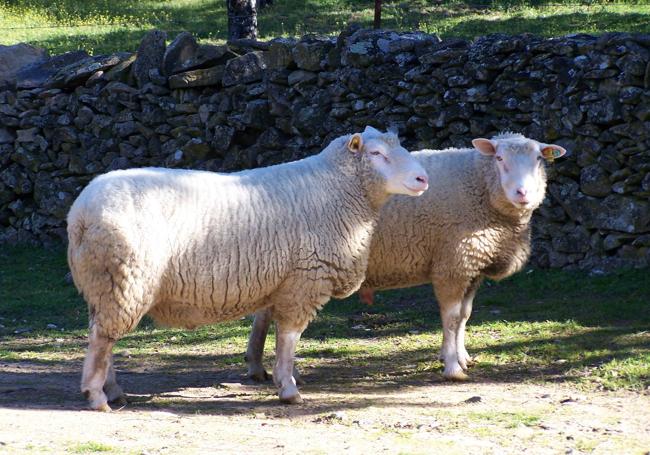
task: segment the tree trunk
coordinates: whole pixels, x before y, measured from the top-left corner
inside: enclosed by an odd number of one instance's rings
[[[232,40],[244,38],[257,39],[257,19],[256,0],[227,0],[228,20],[228,40]]]
[[[377,29],[381,28],[381,19],[382,1],[380,0],[375,0],[374,13],[374,28]]]

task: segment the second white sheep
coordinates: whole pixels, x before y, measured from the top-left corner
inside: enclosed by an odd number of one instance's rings
[[[466,378],[465,371],[472,360],[465,347],[465,327],[471,313],[474,296],[484,277],[500,280],[520,270],[530,255],[530,222],[533,211],[544,201],[546,185],[545,163],[566,154],[566,150],[558,145],[541,143],[518,134],[505,133],[489,139],[479,138],[472,141],[475,149],[422,150],[412,153],[427,171],[433,183],[425,195],[417,199],[397,197],[384,206],[378,227],[373,238],[366,279],[360,291],[361,301],[371,304],[374,290],[408,287],[432,283],[440,309],[443,327],[443,342],[440,355],[444,362],[444,377],[459,380]],[[259,381],[266,376],[261,361],[265,334],[272,316],[263,311],[256,314],[247,354],[250,376]]]

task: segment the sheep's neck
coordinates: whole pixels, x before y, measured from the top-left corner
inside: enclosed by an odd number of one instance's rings
[[[365,198],[368,202],[371,209],[378,217],[381,209],[389,199],[390,195],[385,190],[385,183],[369,166],[367,162],[361,162],[361,168],[359,171],[359,178]]]
[[[369,164],[360,157],[346,150],[324,155],[329,159],[336,164],[332,167],[346,177],[343,178],[352,182],[351,186],[367,203],[368,207],[372,213],[372,216],[378,219],[380,211],[383,206],[388,200],[390,195],[385,192],[385,184],[381,178],[370,168]]]

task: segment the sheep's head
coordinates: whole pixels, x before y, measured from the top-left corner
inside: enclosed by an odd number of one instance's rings
[[[383,188],[387,194],[403,194],[411,196],[420,196],[428,187],[428,177],[426,172],[416,159],[404,148],[400,144],[398,137],[393,132],[383,133],[369,126],[360,134],[353,134],[348,141],[347,146],[350,152],[360,154],[361,159],[365,161],[373,174],[374,179],[379,179],[383,184]]]
[[[541,143],[518,134],[507,133],[495,136],[491,139],[478,138],[471,141],[475,148],[482,154],[492,158],[497,169],[501,186],[509,202],[518,209],[534,209],[539,206],[544,198],[546,185],[546,176],[544,168],[544,163],[563,156],[567,151],[559,145]]]

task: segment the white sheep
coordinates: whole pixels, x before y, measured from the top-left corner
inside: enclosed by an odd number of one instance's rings
[[[374,289],[400,288],[432,283],[440,308],[443,325],[443,339],[441,357],[445,364],[444,375],[447,379],[462,380],[471,359],[465,348],[465,326],[471,313],[473,298],[484,277],[500,280],[520,270],[530,255],[530,220],[533,212],[544,200],[546,185],[545,159],[551,161],[567,152],[560,146],[540,143],[518,134],[504,133],[489,139],[473,139],[474,149],[425,150],[412,153],[427,171],[433,184],[423,197],[415,199],[396,197],[383,207],[378,227],[373,237],[366,279],[360,290],[361,301],[371,304]],[[272,317],[267,310],[256,313],[246,357],[250,376],[259,381],[267,377],[261,362],[265,335]]]
[[[81,388],[93,409],[109,411],[108,401],[123,399],[123,393],[116,381],[111,352],[115,342],[135,327],[146,313],[163,325],[191,328],[239,317],[270,306],[278,325],[277,361],[273,372],[281,401],[291,403],[302,401],[292,374],[295,346],[307,324],[331,297],[345,297],[358,289],[365,275],[370,242],[381,208],[389,194],[420,195],[427,187],[427,175],[393,135],[368,128],[363,133],[338,138],[319,154],[299,161],[231,174],[150,168],[115,171],[95,178],[80,194],[68,214],[68,259],[75,285],[87,301],[89,310],[89,346],[83,368]]]

